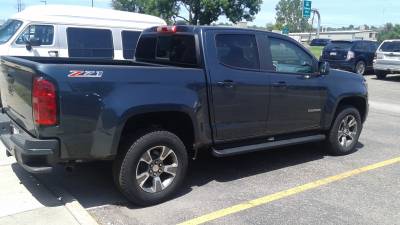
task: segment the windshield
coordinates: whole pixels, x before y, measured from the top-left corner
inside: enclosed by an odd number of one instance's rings
[[[0,28],[0,44],[2,44],[8,41],[15,33],[20,27],[22,24],[22,22],[17,20],[7,20]]]
[[[331,43],[327,45],[327,49],[335,49],[346,50],[350,50],[350,47],[351,49],[353,43],[352,42],[344,41],[332,41]]]
[[[385,42],[381,45],[380,50],[380,51],[389,52],[400,52],[400,41],[392,41],[388,42]]]

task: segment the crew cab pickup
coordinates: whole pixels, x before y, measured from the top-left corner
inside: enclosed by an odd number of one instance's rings
[[[134,61],[114,61],[102,59],[79,59],[16,57],[9,56],[1,58],[1,93],[3,108],[0,115],[1,139],[7,149],[7,154],[15,156],[19,164],[29,172],[50,172],[55,165],[97,160],[114,160],[113,170],[116,184],[129,200],[138,205],[149,205],[159,203],[171,197],[183,181],[190,158],[195,158],[198,151],[211,151],[214,156],[221,157],[310,142],[325,142],[324,149],[335,155],[349,154],[354,151],[368,112],[368,98],[366,81],[361,75],[337,70],[330,70],[327,62],[319,62],[305,47],[288,37],[273,33],[247,29],[197,26],[165,26],[146,29],[139,40]]]

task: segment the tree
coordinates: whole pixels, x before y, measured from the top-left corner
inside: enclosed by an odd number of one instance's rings
[[[162,18],[169,22],[178,20],[183,20],[190,24],[210,24],[213,22],[218,20],[219,16],[223,15],[227,17],[233,24],[243,20],[252,21],[255,15],[260,11],[260,6],[263,0],[112,0],[112,4],[115,9],[149,14],[157,16]],[[182,14],[182,11],[187,12]],[[183,14],[187,15],[185,18]]]
[[[284,26],[288,26],[290,32],[299,32],[308,31],[310,28],[310,24],[308,23],[308,19],[302,17],[302,1],[300,0],[280,0],[276,6],[276,27],[281,30]]]
[[[393,25],[392,23],[386,23],[383,28],[378,34],[378,41],[381,41],[379,42],[389,39],[400,39],[400,24]]]

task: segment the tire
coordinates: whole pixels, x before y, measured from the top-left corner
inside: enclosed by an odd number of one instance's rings
[[[116,158],[113,168],[114,176],[114,180],[118,188],[133,204],[141,206],[147,206],[160,203],[172,197],[182,183],[186,174],[188,162],[188,156],[184,143],[174,134],[167,131],[150,131],[141,135],[130,136],[122,142],[120,151],[127,152]]]
[[[375,71],[375,72],[377,79],[381,80],[385,79],[388,73],[385,71]]]
[[[325,145],[328,152],[333,155],[346,155],[352,153],[356,150],[356,146],[358,142],[359,137],[361,133],[363,125],[361,121],[361,117],[359,111],[355,108],[351,106],[345,106],[340,108],[338,113],[332,126],[329,132]],[[343,125],[349,125],[351,120],[354,119],[351,123],[355,123],[355,131],[353,125],[347,127]],[[347,124],[343,121],[349,122]],[[352,141],[350,142],[351,137]]]
[[[355,66],[355,73],[362,75],[364,75],[366,71],[366,63],[362,60],[361,60],[357,62]]]

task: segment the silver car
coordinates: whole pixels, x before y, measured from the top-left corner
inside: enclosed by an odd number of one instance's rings
[[[382,79],[386,78],[387,74],[400,73],[400,39],[398,40],[387,40],[382,43],[377,50],[375,58],[373,62],[373,67],[375,71],[375,73],[378,79]]]

